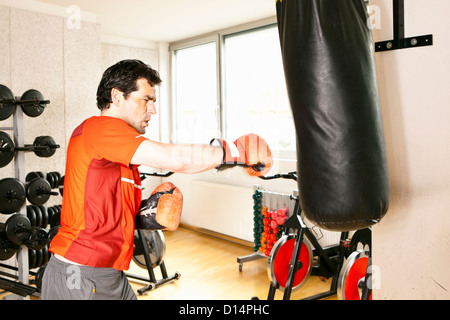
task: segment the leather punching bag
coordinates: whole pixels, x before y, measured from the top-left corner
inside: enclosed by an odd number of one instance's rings
[[[276,4],[279,34],[287,88],[297,135],[297,163],[300,203],[305,216],[314,224],[324,229],[334,231],[349,231],[368,227],[380,221],[388,210],[390,191],[383,127],[379,99],[371,31],[367,25],[368,17],[364,0],[277,0]]]

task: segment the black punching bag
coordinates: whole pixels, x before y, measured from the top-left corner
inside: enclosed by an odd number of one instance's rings
[[[287,88],[297,135],[297,152],[298,182],[301,206],[306,218],[323,229],[334,231],[347,231],[365,228],[380,221],[388,209],[390,190],[383,127],[379,99],[371,31],[367,25],[368,17],[364,0],[276,0],[279,34]]]

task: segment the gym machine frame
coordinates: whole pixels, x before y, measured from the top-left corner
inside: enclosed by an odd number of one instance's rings
[[[289,266],[289,271],[286,284],[284,291],[283,300],[289,300],[292,292],[294,282],[294,278],[297,272],[302,266],[299,261],[300,249],[305,235],[315,250],[313,257],[318,256],[320,265],[318,270],[314,270],[314,265],[310,275],[329,277],[331,274],[332,280],[330,290],[302,299],[303,300],[317,300],[326,298],[337,294],[339,275],[344,263],[344,258],[348,257],[351,252],[347,247],[347,243],[349,232],[341,232],[339,245],[322,247],[310,229],[306,226],[301,217],[301,208],[299,203],[298,194],[294,193],[291,197],[295,202],[294,211],[290,218],[283,224],[283,234],[287,234],[289,230],[294,233],[295,244]],[[367,285],[371,275],[371,251],[370,249],[366,275],[364,279],[358,285],[362,291],[361,300],[368,300],[371,294],[370,286]],[[297,180],[297,176],[296,172],[291,172],[284,174],[278,174],[270,176],[259,177],[264,180],[268,180],[280,178]],[[271,281],[267,300],[273,300],[278,287]],[[364,229],[354,232],[364,232]]]
[[[12,292],[14,286],[21,286],[23,290],[16,290],[15,294],[19,294],[19,292],[28,293],[29,296],[38,290],[28,285],[31,283],[29,282],[30,272],[28,264],[28,249],[26,246],[22,246],[17,254],[18,268],[17,266],[18,277],[18,283],[10,283]],[[0,128],[0,130],[13,130],[13,138],[17,145],[24,145],[23,113],[22,108],[16,108],[13,117],[13,127],[8,127]],[[26,181],[25,157],[24,152],[17,152],[14,158],[14,162],[15,178],[21,181]],[[26,206],[24,206],[15,214],[22,214],[26,216]],[[3,279],[1,280],[5,282],[9,280]],[[22,299],[26,297],[21,294]]]
[[[149,291],[169,282],[180,278],[181,274],[177,272],[169,277],[163,260],[159,266],[161,271],[162,279],[157,280],[155,275],[150,257],[151,248],[148,246],[145,235],[144,235],[142,230],[136,230],[138,234],[139,241],[144,251],[143,255],[145,260],[146,268],[148,272],[149,277],[148,278],[126,273],[127,277],[150,283],[146,286],[137,290],[140,295],[144,294],[145,292]],[[160,173],[144,173],[140,172],[143,181],[147,176],[167,177],[171,176],[174,172]]]

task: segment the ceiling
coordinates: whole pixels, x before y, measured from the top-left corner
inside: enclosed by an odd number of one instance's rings
[[[36,0],[39,2],[66,7],[77,5],[82,11],[96,14],[98,23],[100,23],[102,30],[102,34],[158,42],[171,42],[195,36],[252,21],[274,16],[276,12],[274,0],[125,0]]]

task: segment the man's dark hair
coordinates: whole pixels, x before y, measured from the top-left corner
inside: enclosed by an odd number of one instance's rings
[[[130,93],[138,90],[137,84],[137,80],[143,78],[147,80],[151,86],[159,85],[162,81],[158,72],[146,64],[139,60],[123,60],[108,68],[104,73],[97,90],[97,107],[101,110],[109,108],[109,104],[112,103],[111,96],[111,90],[114,88],[119,90],[124,93],[125,100],[127,99]]]

